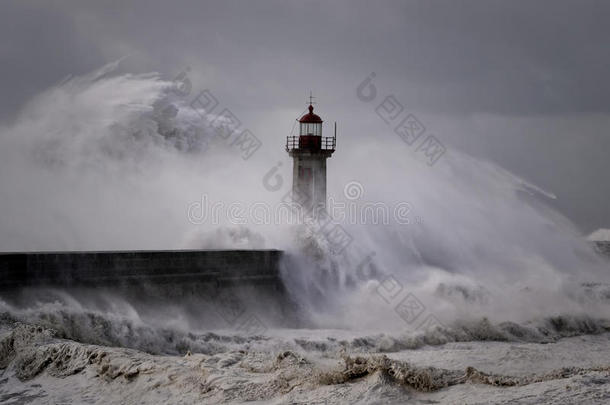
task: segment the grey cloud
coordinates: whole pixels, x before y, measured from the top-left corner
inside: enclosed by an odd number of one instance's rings
[[[610,104],[610,54],[608,50],[610,3],[601,1],[444,1],[338,1],[334,2],[236,1],[112,1],[92,2],[70,1],[3,1],[0,17],[1,48],[0,81],[4,94],[0,102],[0,119],[11,120],[26,100],[68,74],[80,74],[127,55],[122,69],[136,72],[157,71],[169,78],[191,65],[195,88],[210,88],[262,137],[282,137],[293,116],[280,123],[265,120],[280,110],[293,109],[296,116],[310,88],[317,94],[322,116],[338,121],[350,140],[386,133],[386,127],[369,124],[377,118],[369,107],[363,107],[354,96],[355,86],[371,71],[377,72],[383,95],[393,92],[406,107],[432,119],[426,125],[449,145],[501,163],[504,167],[553,190],[559,197],[557,205],[585,230],[610,224],[604,204],[610,192],[598,179],[610,149],[610,140],[605,135]],[[476,123],[472,117],[482,113],[507,118]],[[594,113],[597,119],[581,118]],[[337,158],[348,165],[348,157]]]

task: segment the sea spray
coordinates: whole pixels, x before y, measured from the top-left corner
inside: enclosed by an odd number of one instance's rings
[[[492,163],[451,150],[433,168],[408,158],[403,150],[372,139],[355,145],[345,138],[346,149],[329,167],[329,193],[338,201],[347,200],[337,179],[355,179],[363,187],[351,204],[410,204],[410,221],[370,224],[344,219],[341,224],[354,241],[338,255],[315,241],[305,251],[292,235],[300,228],[286,224],[235,223],[235,218],[226,215],[213,222],[195,224],[187,217],[187,207],[207,192],[216,202],[277,205],[290,186],[287,165],[275,166],[283,188],[267,190],[262,181],[271,168],[266,159],[243,160],[222,142],[206,143],[217,137],[206,111],[199,111],[172,91],[175,84],[155,74],[119,74],[111,64],[94,73],[68,79],[34,98],[23,110],[16,122],[0,130],[0,176],[3,207],[1,248],[5,250],[146,249],[232,247],[250,246],[283,249],[289,257],[282,276],[308,327],[376,330],[394,334],[420,332],[419,324],[433,316],[444,329],[455,330],[464,322],[476,323],[487,318],[492,325],[540,323],[548,319],[606,319],[609,307],[604,295],[594,297],[585,285],[608,285],[608,268],[570,222],[545,204],[545,199],[554,197]],[[407,323],[397,310],[406,297],[422,305],[426,313]],[[261,156],[277,156],[283,141],[266,137],[263,130]],[[204,310],[187,327],[199,330],[214,328]],[[398,289],[393,297],[379,295],[390,279]],[[63,303],[66,307],[87,313],[75,303]],[[12,180],[15,170],[21,174],[19,183]],[[108,344],[125,344],[111,339]],[[353,164],[369,160],[369,165]]]

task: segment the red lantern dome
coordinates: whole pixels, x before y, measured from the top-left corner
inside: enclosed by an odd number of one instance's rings
[[[309,109],[309,113],[302,116],[299,121],[301,123],[321,123],[323,122],[321,118],[317,115],[313,113],[313,109],[314,109],[313,105],[310,104],[308,108]]]

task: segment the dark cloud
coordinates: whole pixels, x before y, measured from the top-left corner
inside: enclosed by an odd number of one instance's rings
[[[42,90],[59,81],[68,75],[93,69],[105,63],[94,38],[82,35],[77,29],[73,16],[49,6],[40,7],[26,2],[10,2],[3,2],[0,17],[0,86],[3,92],[0,102],[0,119],[10,120],[23,104],[27,100]]]

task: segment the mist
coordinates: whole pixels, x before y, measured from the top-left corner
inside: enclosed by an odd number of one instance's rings
[[[185,80],[164,79],[158,73],[128,74],[117,72],[118,61],[81,77],[71,77],[36,96],[20,113],[14,125],[2,128],[1,169],[2,231],[0,246],[5,251],[165,249],[269,248],[286,250],[288,256],[282,276],[292,297],[316,327],[404,330],[405,326],[379,294],[385,280],[399,283],[401,290],[412,292],[430,313],[443,323],[492,317],[495,322],[523,322],[559,315],[602,317],[608,306],[594,302],[582,284],[607,282],[608,270],[574,224],[548,205],[556,197],[490,162],[451,148],[432,166],[406,146],[389,148],[379,134],[368,141],[341,139],[342,164],[329,163],[330,199],[357,212],[356,216],[329,207],[330,214],[349,233],[351,241],[340,254],[334,254],[320,233],[284,219],[278,212],[290,188],[291,166],[281,148],[282,140],[261,135],[261,147],[248,157],[221,134],[234,130],[184,95]],[[388,206],[389,219],[371,217],[365,207],[374,204]],[[357,195],[350,194],[349,186],[358,186]]]

